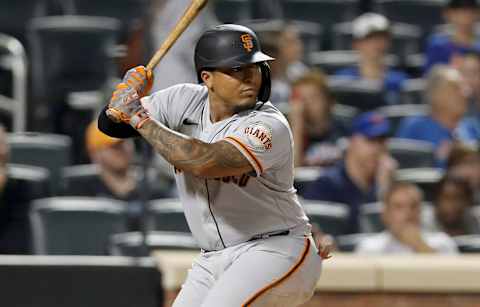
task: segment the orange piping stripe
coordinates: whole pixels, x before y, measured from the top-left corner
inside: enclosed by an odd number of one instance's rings
[[[247,146],[246,146],[239,140],[233,137],[229,136],[228,135],[227,139],[230,139],[236,143],[244,149],[251,157],[256,163],[260,170],[260,173],[263,173],[263,168],[260,162],[253,153],[249,150]]]
[[[307,237],[305,240],[306,241],[306,245],[301,257],[298,261],[284,276],[270,284],[266,286],[258,292],[251,297],[246,303],[241,306],[243,307],[247,307],[251,305],[256,299],[269,290],[278,285],[284,281],[294,273],[302,264],[305,260],[308,253],[311,245],[310,241]]]

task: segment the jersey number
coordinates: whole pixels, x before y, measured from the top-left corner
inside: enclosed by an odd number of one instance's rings
[[[215,178],[215,180],[225,182],[223,183],[228,183],[232,182],[232,183],[236,184],[241,187],[245,187],[247,184],[250,178],[251,177],[245,174],[239,177],[235,176],[228,176],[220,178]]]

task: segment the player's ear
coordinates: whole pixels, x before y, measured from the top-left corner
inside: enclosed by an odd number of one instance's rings
[[[212,76],[213,78],[212,72],[204,70],[203,70],[200,75],[203,82],[208,88],[211,88],[212,82]]]

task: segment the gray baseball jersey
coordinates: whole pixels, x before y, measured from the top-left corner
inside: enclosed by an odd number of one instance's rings
[[[155,93],[142,99],[142,104],[150,112],[151,116],[171,129],[208,143],[212,143],[224,140],[236,147],[250,162],[255,172],[237,177],[233,176],[213,179],[200,178],[177,169],[174,170],[180,198],[183,204],[186,218],[193,235],[203,250],[219,250],[248,240],[255,236],[288,229],[310,234],[308,219],[298,201],[293,184],[293,142],[292,135],[288,122],[278,109],[269,102],[264,104],[260,103],[253,109],[236,114],[219,122],[211,123],[208,93],[206,86],[191,84],[180,84]]]

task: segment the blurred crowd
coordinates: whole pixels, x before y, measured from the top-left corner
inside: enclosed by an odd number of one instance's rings
[[[309,211],[316,238],[330,237],[341,251],[364,253],[456,253],[480,250],[480,3],[475,0],[441,0],[429,10],[437,13],[436,19],[399,10],[393,13],[379,1],[331,1],[331,21],[321,19],[327,13],[304,7],[296,14],[295,0],[216,1],[210,3],[155,69],[154,91],[182,82],[197,82],[193,62],[193,48],[199,35],[210,26],[223,22],[242,23],[257,31],[264,52],[276,58],[272,64],[272,102],[288,117],[294,137],[296,178],[295,185],[301,201],[323,209]],[[109,18],[88,16],[90,11],[72,1],[29,1],[36,4],[23,32],[14,30],[0,19],[0,32],[5,31],[24,45],[26,62],[31,71],[26,78],[26,122],[23,129],[16,129],[19,115],[3,116],[0,136],[0,253],[32,253],[33,240],[37,240],[31,214],[36,199],[50,197],[88,197],[117,199],[129,207],[126,231],[143,231],[143,211],[151,200],[176,197],[170,166],[140,141],[110,138],[98,131],[94,117],[107,101],[113,85],[129,67],[145,62],[166,37],[191,0],[131,1],[134,5]],[[38,139],[45,135],[68,137],[67,162],[63,163],[47,150],[38,150]],[[15,69],[4,65],[0,71],[0,96],[15,96]],[[46,184],[38,188],[39,177],[31,175],[41,167],[48,169]],[[421,9],[421,0],[406,2]],[[10,55],[1,48],[0,60]],[[47,155],[48,162],[42,162],[41,155]],[[30,173],[25,171],[27,165],[33,166]]]

